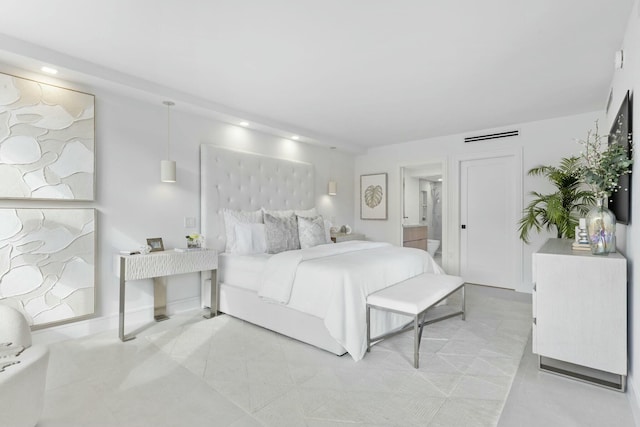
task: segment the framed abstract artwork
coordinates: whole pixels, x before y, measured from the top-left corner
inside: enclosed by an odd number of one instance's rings
[[[15,307],[23,313],[34,329],[74,320],[80,320],[94,313],[95,267],[95,210],[88,208],[1,208],[0,213],[0,303]]]
[[[387,220],[387,173],[378,173],[380,174],[361,175],[360,180],[360,205],[361,219],[366,220]]]
[[[94,200],[94,169],[95,161],[94,96],[89,94],[0,73],[0,183],[0,198],[10,199],[65,200]]]

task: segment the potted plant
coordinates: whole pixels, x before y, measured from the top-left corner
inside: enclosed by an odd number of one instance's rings
[[[573,239],[575,235],[575,228],[578,224],[578,219],[586,214],[594,202],[593,193],[582,188],[582,172],[581,161],[579,157],[574,156],[561,159],[559,166],[538,166],[528,171],[528,176],[545,176],[558,190],[550,194],[543,194],[535,191],[530,193],[534,198],[523,211],[523,216],[519,222],[520,239],[529,244],[529,233],[535,229],[538,233],[544,228],[550,231],[555,229],[558,238],[566,238]]]

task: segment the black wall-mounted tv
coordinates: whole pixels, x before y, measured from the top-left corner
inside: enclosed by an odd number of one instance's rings
[[[608,144],[618,143],[626,147],[628,155],[631,156],[632,136],[632,98],[628,90],[613,123],[608,138]],[[615,215],[618,223],[629,224],[631,216],[631,174],[621,175],[618,183],[619,187],[617,191],[613,192],[608,202],[608,207]]]

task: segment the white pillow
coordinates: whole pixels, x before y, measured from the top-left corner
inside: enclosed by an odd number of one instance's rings
[[[300,216],[308,218],[313,218],[317,216],[318,216],[318,214],[315,207],[313,207],[313,208],[305,210],[295,210],[295,215]]]
[[[265,253],[267,248],[265,234],[265,224],[251,223],[249,224],[235,224],[235,231],[236,243],[233,253],[243,255],[261,253]]]
[[[310,248],[322,244],[328,243],[326,236],[325,226],[323,218],[320,216],[313,218],[307,218],[298,216],[298,231],[301,250],[302,249]]]
[[[224,208],[223,211],[223,215],[225,224],[226,244],[225,251],[231,253],[235,252],[236,237],[235,228],[236,224],[259,223],[263,223],[263,217],[262,210],[252,211],[238,211]]]

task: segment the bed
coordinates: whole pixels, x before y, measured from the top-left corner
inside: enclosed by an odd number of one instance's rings
[[[255,211],[261,209],[307,211],[315,205],[314,176],[313,165],[232,150],[210,145],[201,145],[201,213],[202,229],[207,245],[220,251],[218,277],[220,290],[219,311],[340,355],[348,352],[354,360],[362,359],[366,350],[366,296],[370,293],[424,272],[443,273],[426,251],[397,247],[386,243],[351,241],[271,254],[264,253],[241,255],[225,253],[227,234],[222,210]],[[373,334],[383,333],[406,324],[407,318],[393,313],[373,312],[371,321]],[[209,287],[203,283],[203,301],[211,301],[207,292]]]

